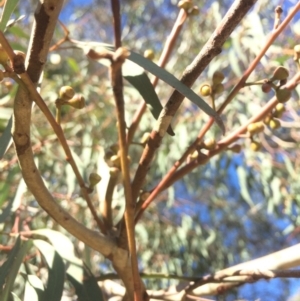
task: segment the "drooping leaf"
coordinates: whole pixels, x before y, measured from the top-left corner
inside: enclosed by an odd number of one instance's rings
[[[103,297],[102,292],[98,284],[96,279],[92,273],[87,268],[82,266],[82,272],[81,270],[82,275],[81,280],[78,276],[78,269],[68,269],[67,273],[67,277],[70,282],[73,286],[76,292],[77,298],[78,296],[78,301],[100,301],[104,300]]]
[[[42,301],[47,299],[45,299],[44,290],[44,286],[42,281],[35,275],[27,275],[27,280],[25,285],[24,300],[25,301]]]
[[[1,160],[9,147],[11,145],[12,141],[11,133],[12,123],[12,117],[11,117],[3,133],[0,138],[0,160]]]
[[[247,179],[247,173],[244,166],[238,166],[237,169],[237,173],[239,181],[240,189],[241,196],[242,196],[244,200],[248,203],[248,205],[252,207],[254,205],[252,199],[250,195],[249,190]]]
[[[8,272],[5,285],[0,297],[0,301],[5,301],[9,300],[10,294],[12,290],[15,281],[20,267],[24,258],[24,257],[32,245],[32,242],[33,241],[29,240],[25,242],[22,242],[22,246],[21,247],[17,253],[13,258],[13,261]]]
[[[48,243],[42,240],[34,240],[34,245],[39,249],[43,256],[47,264],[48,270],[48,276],[47,285],[45,289],[45,295],[47,301],[60,301],[63,293],[64,282],[65,278],[65,266],[63,260],[56,250]]]
[[[20,237],[18,237],[14,246],[9,253],[6,261],[0,267],[0,288],[2,288],[4,284],[6,278],[9,272],[10,271],[15,258],[21,246],[21,242]]]
[[[5,3],[2,14],[0,24],[0,30],[3,32],[15,8],[19,1],[20,0],[6,0]]]
[[[0,215],[0,223],[3,223],[8,216],[9,216],[19,208],[22,196],[27,189],[27,187],[23,179],[21,179],[19,184],[18,187],[15,197],[10,199],[6,207],[3,209],[1,214]]]
[[[222,130],[223,134],[225,132],[225,128],[221,118],[208,104],[191,89],[184,84],[180,81],[173,75],[164,69],[160,67],[150,60],[137,53],[131,51],[128,60],[132,61],[146,70],[156,76],[179,92],[184,96],[194,103],[207,114],[215,119],[216,122]],[[73,41],[78,47],[83,49],[87,54],[90,49],[94,49],[97,53],[97,47],[103,49],[103,47],[110,51],[114,50],[113,46],[105,43],[85,42]]]
[[[36,234],[41,235],[45,237],[49,240],[53,247],[63,259],[67,260],[70,262],[81,265],[81,260],[78,259],[75,255],[75,253],[74,246],[71,240],[67,236],[60,232],[52,230],[53,229],[38,229],[32,231],[32,234]]]

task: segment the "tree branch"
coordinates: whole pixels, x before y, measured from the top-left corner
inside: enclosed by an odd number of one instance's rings
[[[19,162],[24,180],[30,190],[42,208],[57,222],[74,236],[102,254],[107,257],[113,258],[117,258],[116,263],[120,266],[126,265],[127,256],[127,252],[118,248],[114,241],[95,231],[90,230],[77,221],[57,203],[55,201],[45,185],[34,162],[30,139],[30,129],[31,111],[32,103],[31,96],[25,86],[21,85],[18,89],[14,104],[14,120],[12,134]],[[53,1],[45,0],[41,3],[39,3],[35,14],[35,20],[32,37],[29,46],[29,55],[26,62],[28,66],[27,70],[33,82],[37,83],[44,66],[55,26],[63,1],[56,1],[54,6]]]

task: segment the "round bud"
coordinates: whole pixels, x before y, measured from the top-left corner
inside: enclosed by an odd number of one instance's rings
[[[203,143],[203,147],[208,150],[211,150],[215,148],[216,146],[216,142],[214,138],[210,138],[206,139]]]
[[[115,177],[118,175],[119,175],[120,171],[120,169],[116,167],[110,167],[109,171],[110,175],[110,176]]]
[[[71,106],[72,106],[72,107],[77,109],[81,109],[85,107],[85,99],[82,95],[78,94],[77,93],[74,97],[66,102],[64,103]]]
[[[283,114],[285,111],[285,107],[282,103],[278,103],[276,106],[274,111],[272,115],[273,115],[273,117],[281,118]]]
[[[280,67],[277,67],[273,73],[272,78],[270,79],[271,81],[278,80],[282,80],[287,79],[289,75],[289,70],[282,66],[278,66]]]
[[[233,152],[236,153],[240,153],[242,148],[243,147],[239,144],[235,144],[229,148],[227,149],[229,149]]]
[[[250,145],[250,149],[255,152],[259,151],[261,148],[261,143],[256,141],[252,141]]]
[[[256,123],[252,123],[248,125],[247,130],[251,136],[258,133],[263,131],[264,129],[264,127],[263,122],[254,122]]]
[[[300,57],[300,45],[299,44],[295,46],[294,49],[294,60],[298,60]]]
[[[150,60],[153,60],[155,57],[154,51],[152,49],[148,49],[144,51],[144,57]]]
[[[194,6],[189,13],[189,15],[194,16],[200,15],[199,14],[199,8],[196,6]]]
[[[223,92],[224,90],[224,85],[221,83],[214,85],[213,88],[213,93],[215,94],[219,94]]]
[[[276,129],[280,128],[281,125],[279,120],[277,119],[271,119],[269,125],[271,129]]]
[[[276,97],[278,101],[278,102],[283,103],[287,102],[291,97],[291,93],[292,94],[290,90],[286,88],[280,87],[280,88],[276,90]]]
[[[9,60],[9,58],[6,52],[2,46],[1,44],[0,46],[0,64],[3,64],[1,65],[6,66]]]
[[[268,114],[270,115],[267,115],[263,121],[266,125],[269,125],[270,120],[272,119],[272,115]]]
[[[90,185],[89,187],[91,188],[95,186],[100,182],[101,178],[101,176],[96,173],[91,173],[89,176],[89,181]]]
[[[110,157],[110,161],[113,167],[115,167],[120,168],[121,166],[120,156],[118,155],[114,155]]]
[[[197,159],[199,154],[197,150],[194,151],[194,152],[189,155],[190,159]]]
[[[219,71],[215,71],[212,78],[212,81],[214,85],[221,83],[224,79],[225,77],[223,73]]]
[[[63,100],[67,101],[74,97],[75,93],[74,89],[70,86],[63,86],[62,88],[61,86],[59,93],[59,97]]]
[[[188,0],[182,0],[180,1],[179,1],[177,6],[182,9],[186,10],[186,11],[190,10],[193,6],[193,5],[192,1]]]
[[[202,165],[206,164],[210,159],[210,157],[200,152],[199,152],[198,156],[198,160],[197,158],[199,164]]]
[[[201,96],[208,96],[212,94],[212,89],[210,85],[206,83],[204,85],[203,83],[200,87],[199,91]]]
[[[269,83],[266,83],[262,84],[261,88],[264,93],[269,93],[271,91],[272,87]]]

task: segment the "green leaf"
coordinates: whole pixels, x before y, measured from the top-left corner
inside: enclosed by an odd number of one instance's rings
[[[173,75],[164,69],[160,67],[154,63],[150,60],[137,53],[131,51],[128,60],[132,61],[146,70],[159,78],[182,94],[184,96],[194,103],[207,114],[215,119],[216,122],[221,129],[224,134],[225,128],[221,118],[208,104],[191,89],[184,84],[180,81]],[[81,42],[72,40],[76,45],[87,53],[92,47],[97,53],[97,48],[104,48],[110,51],[114,51],[114,47],[111,45],[103,43],[87,42]]]
[[[24,297],[24,301],[40,301],[45,300],[44,287],[43,282],[35,275],[27,275],[27,279],[25,287]]]
[[[102,292],[98,284],[96,279],[92,273],[85,266],[84,271],[84,280],[80,279],[70,271],[68,269],[67,276],[67,277],[70,282],[73,286],[76,292],[77,298],[78,296],[78,301],[100,301],[104,300],[103,297]]]
[[[49,229],[40,229],[36,230],[33,230],[32,233],[40,235],[46,237],[50,242],[54,248],[62,258],[71,262],[75,264],[81,264],[81,260],[76,257],[75,254],[74,246],[72,242],[68,237],[61,233],[60,232]]]
[[[9,216],[18,209],[21,203],[21,199],[23,195],[27,189],[27,187],[23,179],[21,179],[19,183],[17,191],[15,195],[15,197],[10,199],[7,205],[0,215],[0,224],[4,222],[8,216]]]
[[[9,253],[7,259],[2,265],[0,268],[0,288],[2,288],[5,282],[5,278],[6,278],[8,274],[11,269],[13,263],[21,246],[21,241],[20,237],[18,237],[14,246]]]
[[[7,125],[1,137],[0,138],[0,160],[2,159],[7,150],[10,146],[12,142],[11,132],[12,126],[12,116],[9,120]]]
[[[151,112],[155,119],[158,119],[160,113],[163,108],[157,95],[149,78],[145,72],[143,71],[141,74],[133,76],[123,74],[124,78],[134,87],[135,87],[147,104]],[[174,133],[170,125],[167,132],[172,136],[174,136]]]
[[[241,195],[243,198],[248,204],[251,208],[254,205],[252,199],[250,195],[248,186],[247,177],[246,167],[242,166],[238,166],[237,169],[237,173],[239,181]]]
[[[48,243],[42,240],[34,240],[34,245],[39,249],[43,256],[47,264],[48,268],[48,276],[47,285],[45,291],[46,301],[60,301],[63,293],[64,284],[65,276],[65,266],[63,260],[56,250]]]
[[[6,0],[5,3],[1,18],[0,25],[0,30],[3,32],[15,8],[19,1],[20,0]]]
[[[138,54],[131,51],[130,55],[128,59],[134,62],[159,78],[175,89],[179,92],[184,96],[194,103],[207,114],[215,119],[216,123],[217,123],[224,133],[225,131],[224,125],[219,115],[200,97],[191,89],[185,85],[180,81],[173,75],[157,65],[151,61]]]
[[[23,259],[27,252],[28,252],[32,245],[32,241],[28,239],[28,241],[22,243],[22,245],[20,249],[14,257],[13,260],[12,264],[10,267],[4,288],[0,298],[1,301],[5,301],[9,300],[11,290],[12,290],[15,281],[20,267],[23,261]]]

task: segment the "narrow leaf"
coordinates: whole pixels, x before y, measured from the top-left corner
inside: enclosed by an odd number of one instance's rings
[[[24,301],[40,301],[44,300],[44,287],[42,281],[35,275],[27,275],[27,279],[25,287],[24,297]]]
[[[5,3],[1,18],[0,25],[0,30],[3,32],[15,8],[19,1],[20,0],[6,0]]]
[[[191,89],[185,85],[180,81],[173,75],[164,69],[155,64],[151,60],[147,59],[141,55],[131,51],[128,59],[140,66],[146,70],[159,78],[182,94],[184,96],[194,103],[207,114],[215,119],[216,122],[221,129],[224,134],[225,128],[222,120],[215,110],[214,110],[200,97]],[[114,47],[111,45],[103,43],[73,41],[78,47],[83,49],[87,54],[92,47],[97,53],[97,48],[103,49],[103,47],[110,51],[114,51]]]
[[[34,245],[39,249],[43,256],[47,264],[48,268],[48,276],[47,285],[45,291],[46,301],[60,301],[63,293],[64,282],[65,278],[65,266],[63,261],[61,257],[52,246],[48,243],[42,240],[34,240]]]
[[[0,138],[0,160],[1,160],[9,147],[11,145],[12,141],[11,133],[12,123],[12,117],[11,117],[3,133]]]
[[[21,245],[21,241],[20,237],[18,237],[15,244],[9,253],[7,259],[2,265],[0,268],[0,288],[2,288],[5,282],[5,279],[7,276],[12,267],[14,261],[20,249]]]
[[[31,247],[32,245],[32,241],[28,240],[28,241],[22,243],[22,245],[20,249],[14,258],[11,267],[8,274],[5,286],[1,295],[0,298],[1,301],[5,301],[9,300],[10,294],[17,276],[20,266],[22,263],[24,257]]]

